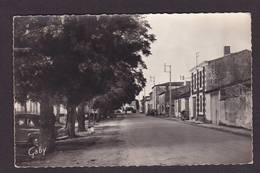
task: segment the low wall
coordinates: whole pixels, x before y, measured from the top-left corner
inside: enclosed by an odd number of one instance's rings
[[[239,85],[232,86],[227,88],[221,89],[220,111],[220,123],[227,125],[233,126],[242,127],[249,129],[252,129],[252,92],[250,86],[242,85],[244,84],[237,84]]]

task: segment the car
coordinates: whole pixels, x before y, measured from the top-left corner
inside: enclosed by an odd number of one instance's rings
[[[136,113],[136,110],[132,107],[126,107],[125,110],[126,113]]]
[[[122,114],[124,112],[120,109],[117,109],[113,112],[116,114]]]
[[[34,114],[24,113],[22,114],[16,114],[15,117],[15,144],[18,146],[30,146],[37,145],[39,140],[40,132],[40,115]],[[66,130],[61,124],[55,124],[56,138],[56,140],[59,140],[64,139],[68,137]]]

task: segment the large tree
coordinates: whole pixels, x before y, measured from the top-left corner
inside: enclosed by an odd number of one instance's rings
[[[41,114],[42,120],[41,133],[42,139],[48,147],[54,140],[49,129],[53,129],[53,118],[51,98],[54,96],[67,97],[68,119],[68,129],[69,135],[73,137],[75,134],[75,118],[76,108],[81,102],[89,100],[98,95],[103,95],[110,91],[120,73],[124,73],[124,69],[128,68],[128,73],[135,73],[137,68],[146,68],[142,58],[142,54],[146,56],[150,55],[150,43],[155,40],[154,35],[148,33],[149,25],[141,16],[121,15],[114,16],[79,16],[45,17],[19,17],[14,19],[14,44],[15,48],[24,48],[29,49],[31,54],[30,59],[26,56],[19,56],[19,54],[15,54],[15,83],[18,94],[25,97],[36,95],[41,103]],[[133,76],[134,80],[138,80],[137,76]],[[114,71],[120,68],[123,70]]]

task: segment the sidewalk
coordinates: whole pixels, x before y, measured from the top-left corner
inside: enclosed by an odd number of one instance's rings
[[[173,117],[157,116],[157,118],[162,118],[168,120],[181,122],[183,123],[206,128],[209,128],[225,132],[229,132],[230,133],[244,136],[248,137],[252,137],[252,130],[241,128],[231,127],[220,125],[211,124],[202,122],[201,121],[189,120],[182,121],[181,119],[175,118]]]
[[[118,123],[115,119],[107,119],[109,120],[104,120],[95,124],[94,128],[94,132],[82,131],[84,132],[78,132],[76,127],[76,136],[78,137],[72,138],[67,138],[62,140],[56,141],[56,147],[54,152],[48,153],[45,157],[41,158],[37,158],[37,157],[33,159],[28,156],[26,151],[23,157],[20,156],[16,157],[16,166],[25,168],[31,166],[39,167],[48,166],[57,166],[61,167],[65,166],[67,167],[87,165],[91,165],[95,164],[95,160],[99,160],[104,159],[104,163],[108,157],[113,155],[114,150],[109,149],[111,148],[106,149],[106,146],[114,146],[118,144],[117,136],[116,132],[118,131],[117,127]],[[102,154],[105,157],[99,158],[97,157]]]

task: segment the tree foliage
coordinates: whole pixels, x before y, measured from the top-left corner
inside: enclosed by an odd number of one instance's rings
[[[66,98],[71,122],[74,125],[75,117],[75,109],[81,102],[96,98],[97,104],[104,108],[109,105],[102,104],[102,99],[109,102],[110,109],[119,107],[122,103],[131,102],[145,84],[145,80],[141,69],[147,68],[141,56],[147,56],[151,54],[150,49],[150,44],[155,40],[155,36],[149,33],[150,26],[143,17],[135,15],[127,15],[75,16],[74,16],[18,17],[14,17],[14,45],[15,49],[14,54],[15,94],[18,102],[30,98],[34,98],[43,101],[43,97],[47,95],[52,98]]]

